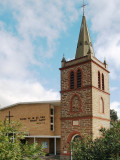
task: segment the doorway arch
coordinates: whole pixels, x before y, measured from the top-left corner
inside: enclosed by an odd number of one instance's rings
[[[74,141],[81,140],[82,137],[78,134],[77,134],[73,136],[71,141],[76,142]]]
[[[72,142],[74,142],[78,140],[81,140],[82,138],[82,137],[78,131],[76,134],[72,134],[70,142],[71,142],[71,155],[70,153],[71,157],[71,160],[73,159],[72,156]]]
[[[72,131],[74,132],[70,133],[67,139],[67,143],[71,143],[72,139],[77,135],[80,135],[81,137],[82,138],[81,134],[79,133],[81,132],[76,131]]]

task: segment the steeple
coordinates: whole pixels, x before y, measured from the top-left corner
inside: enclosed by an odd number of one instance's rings
[[[79,37],[77,46],[75,59],[85,56],[89,54],[90,54],[94,55],[94,51],[92,45],[91,39],[89,33],[86,20],[84,13],[83,12],[83,16],[81,26]]]

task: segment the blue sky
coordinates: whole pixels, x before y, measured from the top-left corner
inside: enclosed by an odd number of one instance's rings
[[[61,65],[61,60],[64,54],[67,60],[74,58],[79,34],[82,16],[82,8],[81,10],[82,0],[44,0],[22,0],[18,1],[14,0],[0,0],[0,105],[1,107],[18,102],[30,101],[53,100],[60,99],[60,73],[59,69]],[[87,5],[85,12],[89,30],[91,37],[96,57],[102,61],[106,58],[110,72],[110,78],[111,108],[117,110],[120,118],[120,28],[120,1],[118,0],[102,0],[99,2],[95,0],[86,0]]]

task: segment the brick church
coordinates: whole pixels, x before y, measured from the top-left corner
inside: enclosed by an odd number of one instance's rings
[[[75,59],[68,61],[63,57],[60,70],[61,72],[61,101],[31,102],[19,103],[8,106],[0,110],[0,120],[8,119],[10,123],[10,121],[21,121],[23,128],[21,129],[27,132],[25,139],[29,142],[32,143],[36,142],[44,144],[45,152],[52,154],[60,154],[61,159],[70,159],[71,153],[69,149],[69,143],[77,137],[81,137],[85,135],[91,135],[93,139],[100,136],[100,131],[101,127],[110,128],[110,103],[109,80],[109,70],[108,72],[106,61],[102,62],[98,60],[95,56],[86,21],[85,15],[83,14],[81,26],[76,52]]]

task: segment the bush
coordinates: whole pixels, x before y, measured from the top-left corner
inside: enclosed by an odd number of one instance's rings
[[[100,130],[102,135],[101,138],[98,138],[93,141],[90,137],[84,137],[83,139],[79,140],[75,141],[77,142],[72,142],[72,148],[73,160],[119,160],[120,154],[120,121],[113,123],[113,127],[107,130],[104,128]]]
[[[3,122],[0,122],[0,160],[25,160],[28,156],[29,158],[27,159],[38,159],[38,155],[44,155],[43,150],[41,145],[35,144],[28,145],[28,143],[24,144],[22,144],[21,139],[24,139],[25,137],[25,133],[21,132],[20,131],[21,126],[20,123],[12,122],[10,123],[7,121]]]

